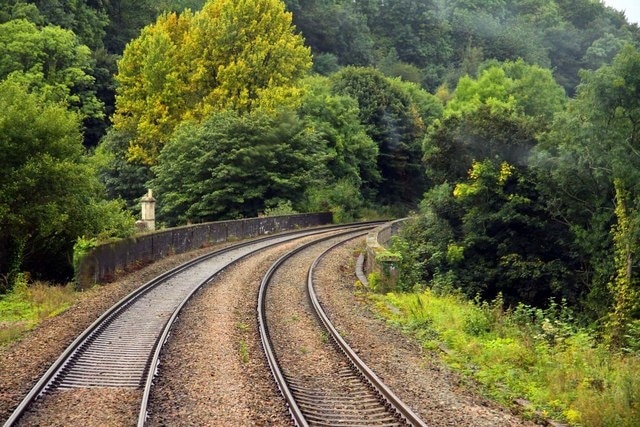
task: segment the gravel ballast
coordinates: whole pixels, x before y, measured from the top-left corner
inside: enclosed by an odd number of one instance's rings
[[[150,403],[149,425],[264,425],[279,426],[292,425],[266,363],[258,338],[255,308],[257,290],[263,274],[280,255],[296,246],[299,242],[279,245],[230,267],[197,294],[184,309],[165,346]],[[424,352],[413,340],[386,325],[354,291],[354,252],[364,239],[350,243],[331,253],[320,265],[316,275],[316,288],[323,306],[338,329],[366,363],[407,403],[431,426],[534,426],[474,392],[473,388],[438,361],[437,355]],[[5,420],[39,377],[76,336],[108,308],[133,290],[165,271],[213,248],[209,248],[164,259],[111,283],[86,292],[74,306],[61,315],[44,322],[21,340],[0,349],[0,416]],[[137,409],[128,407],[126,402],[138,401],[138,391],[122,389],[79,389],[60,393],[47,403],[48,410],[26,421],[24,425],[134,425]],[[297,287],[306,285],[306,271],[314,256],[305,253],[277,278],[282,292],[278,298],[293,299],[301,295]],[[331,357],[316,359],[327,346],[325,337],[316,332],[297,344],[291,353],[302,357],[302,363],[311,374],[327,361],[331,365]],[[302,329],[301,324],[313,319],[302,311],[281,310],[279,323],[293,330]],[[91,408],[77,408],[85,402],[94,402]]]
[[[497,405],[473,392],[461,378],[441,363],[436,355],[424,352],[414,340],[391,328],[367,306],[366,302],[356,297],[354,270],[357,246],[363,242],[352,242],[332,252],[321,262],[314,278],[315,288],[325,312],[349,344],[377,375],[430,426],[535,426],[532,422],[524,421]]]

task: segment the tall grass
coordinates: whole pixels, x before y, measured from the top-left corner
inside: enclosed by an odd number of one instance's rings
[[[44,320],[59,314],[69,308],[77,300],[77,295],[72,284],[65,286],[53,286],[45,283],[37,282],[29,285],[24,278],[20,277],[16,282],[12,291],[5,295],[0,296],[0,346],[16,340]]]
[[[372,295],[379,311],[393,323],[416,336],[426,348],[443,350],[442,357],[450,366],[481,384],[487,395],[511,407],[516,399],[525,399],[533,404],[526,410],[531,416],[556,419],[577,426],[640,426],[640,355],[615,353],[596,340],[592,331],[575,327],[570,311],[561,305],[553,304],[547,310],[537,309],[522,305],[508,312],[502,311],[502,301],[498,300],[491,304],[469,301],[458,295],[437,295],[428,290],[420,294],[400,294]]]

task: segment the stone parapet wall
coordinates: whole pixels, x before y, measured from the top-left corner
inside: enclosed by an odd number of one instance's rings
[[[76,281],[79,288],[84,289],[96,283],[102,283],[111,280],[119,273],[160,259],[168,255],[177,254],[223,242],[272,234],[278,232],[328,224],[332,223],[332,213],[326,212],[269,217],[265,217],[215,222],[179,227],[144,234],[100,245],[90,251],[80,262],[76,272]]]
[[[386,223],[369,232],[366,239],[366,249],[364,267],[365,274],[377,273],[380,280],[380,288],[376,290],[383,292],[393,289],[397,280],[397,265],[401,260],[399,255],[388,251],[386,247],[393,235],[397,234],[406,218],[396,220]]]

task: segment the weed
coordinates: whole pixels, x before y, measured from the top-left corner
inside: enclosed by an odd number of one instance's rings
[[[249,324],[245,322],[237,322],[236,325],[237,328],[240,332],[245,333],[249,330]]]
[[[368,275],[367,279],[368,279],[370,291],[371,290],[375,292],[381,287],[381,280],[380,276],[377,272],[373,272]]]
[[[239,352],[241,361],[246,364],[250,361],[249,349],[248,345],[244,339],[239,341]]]
[[[637,352],[635,342],[631,338],[628,353],[614,353],[595,339],[592,331],[575,326],[572,313],[564,303],[551,302],[547,310],[521,305],[510,311],[504,312],[500,297],[491,303],[467,300],[456,294],[438,294],[428,289],[418,294],[374,294],[370,296],[379,313],[420,340],[426,349],[446,348],[443,358],[450,366],[480,383],[489,396],[507,405],[516,397],[523,398],[532,403],[530,410],[573,425],[590,426],[633,426],[640,417],[640,407],[636,404],[640,398],[640,358],[636,357]]]
[[[77,297],[72,284],[65,286],[54,286],[39,282],[28,284],[26,276],[20,275],[16,280],[14,287],[11,292],[0,297],[0,346],[15,340],[44,320],[62,313],[76,301]]]

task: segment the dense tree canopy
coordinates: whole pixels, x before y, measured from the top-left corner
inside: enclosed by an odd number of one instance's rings
[[[521,60],[491,66],[483,71],[477,79],[466,76],[460,79],[452,98],[445,108],[442,118],[436,120],[430,129],[424,143],[424,149],[427,173],[432,183],[455,182],[465,177],[473,162],[488,159],[502,159],[513,165],[527,165],[530,150],[535,146],[539,134],[548,128],[555,113],[562,109],[566,100],[563,89],[555,82],[549,70],[526,64]]]
[[[332,76],[333,92],[353,97],[358,103],[360,120],[365,126],[369,135],[377,144],[379,149],[378,166],[383,180],[375,189],[377,193],[377,200],[384,204],[415,204],[424,190],[424,171],[421,161],[421,139],[424,133],[425,125],[411,96],[399,86],[394,84],[378,71],[370,68],[348,67]]]
[[[259,110],[244,115],[231,111],[214,113],[200,125],[188,123],[181,126],[160,154],[158,166],[154,167],[156,178],[150,183],[158,192],[161,219],[172,225],[193,221],[202,221],[225,218],[230,219],[248,216],[255,216],[267,207],[276,206],[278,202],[295,199],[296,194],[301,197],[306,186],[319,175],[321,162],[319,136],[305,128],[304,123],[293,114],[272,115]]]
[[[178,124],[185,119],[201,119],[211,113],[228,109],[245,112],[258,107],[269,108],[288,103],[299,94],[294,84],[311,67],[310,54],[299,35],[293,33],[290,13],[285,12],[283,4],[277,0],[241,1],[221,0],[207,3],[200,12],[169,13],[160,17],[156,23],[145,28],[140,36],[128,45],[119,64],[117,106],[114,122],[116,128],[134,135],[129,148],[130,158],[150,165],[155,164],[159,152]]]
[[[25,85],[10,78],[0,83],[0,166],[3,172],[0,177],[0,273],[10,283],[14,274],[21,271],[30,271],[35,276],[41,275],[47,278],[69,277],[71,250],[77,236],[87,235],[127,233],[127,220],[117,203],[103,201],[103,189],[92,166],[83,155],[78,115],[38,94],[29,93]]]
[[[103,105],[96,97],[93,85],[95,80],[90,74],[92,70],[91,53],[88,47],[80,44],[73,32],[51,25],[40,28],[25,19],[19,19],[0,24],[0,81],[10,75],[12,79],[22,81],[32,90],[36,90],[44,95],[51,101],[64,103],[81,114],[83,118],[101,118]]]
[[[579,87],[576,99],[571,101],[566,111],[559,115],[553,128],[539,152],[536,165],[540,170],[541,178],[558,220],[570,224],[575,235],[576,245],[583,259],[585,275],[583,279],[591,292],[590,307],[597,311],[601,301],[611,296],[617,306],[616,329],[632,318],[638,318],[640,314],[627,297],[638,292],[638,274],[634,266],[637,262],[639,231],[637,221],[639,212],[638,195],[640,159],[638,155],[640,148],[640,104],[637,94],[639,89],[640,53],[633,46],[626,46],[613,62],[594,72],[582,73],[583,82]],[[623,327],[616,335],[624,334]]]

